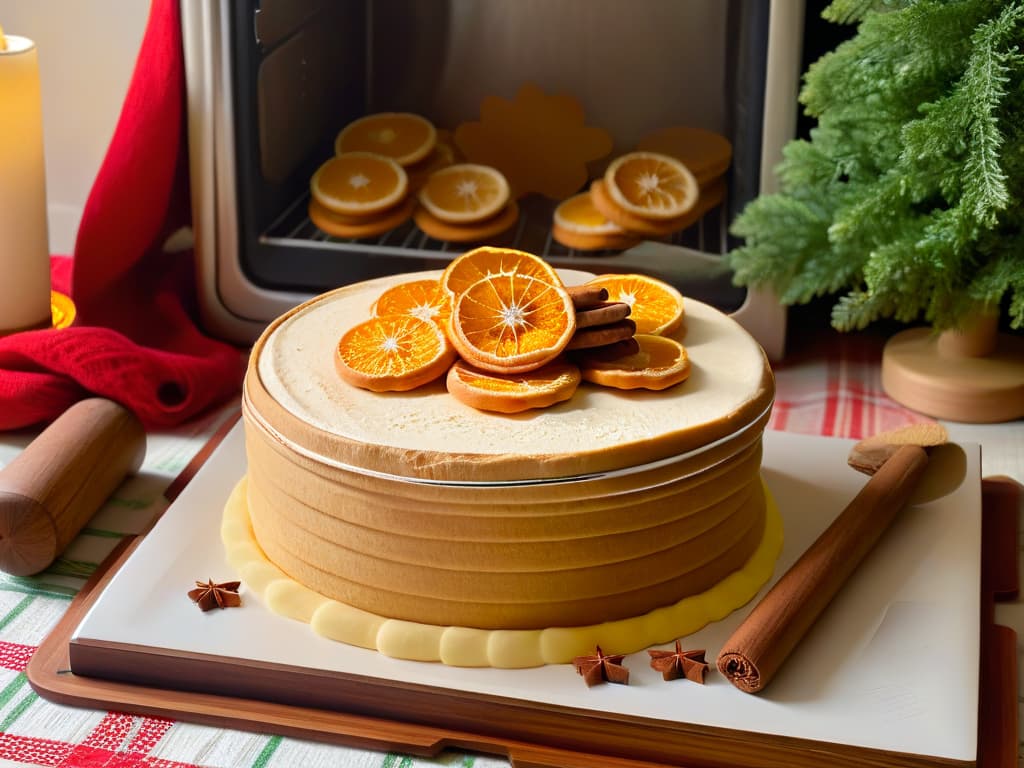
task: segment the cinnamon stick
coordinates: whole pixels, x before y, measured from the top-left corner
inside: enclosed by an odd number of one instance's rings
[[[598,286],[585,285],[567,286],[566,290],[570,297],[576,310],[592,307],[606,301],[609,295],[606,288]]]
[[[718,670],[740,690],[753,694],[765,688],[807,632],[906,503],[927,465],[927,453],[918,445],[902,445],[871,478],[845,509],[778,581],[722,647],[717,660]]]
[[[590,307],[578,309],[575,316],[577,329],[602,325],[606,325],[617,322],[626,318],[631,314],[631,306],[624,302],[603,302]]]

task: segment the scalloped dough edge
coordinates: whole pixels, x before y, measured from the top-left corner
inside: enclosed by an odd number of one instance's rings
[[[491,630],[423,624],[379,616],[328,598],[298,583],[270,562],[257,543],[250,524],[247,501],[247,477],[242,476],[225,504],[220,533],[228,561],[252,592],[256,593],[271,612],[309,624],[315,633],[331,640],[377,651],[391,657],[466,667],[522,668],[571,662],[574,657],[591,653],[597,644],[607,653],[626,654],[675,640],[721,619],[751,600],[771,577],[783,543],[783,520],[766,486],[766,530],[758,548],[744,566],[708,590],[640,616],[593,625],[532,630]]]

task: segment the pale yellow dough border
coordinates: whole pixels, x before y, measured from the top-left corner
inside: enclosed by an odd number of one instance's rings
[[[385,618],[335,601],[304,587],[271,563],[258,545],[250,523],[247,501],[247,477],[243,477],[234,488],[224,508],[221,535],[228,561],[251,591],[258,594],[271,612],[310,624],[315,633],[328,639],[374,650],[391,657],[469,667],[521,668],[571,662],[574,657],[591,653],[598,644],[605,653],[631,653],[690,634],[711,622],[721,619],[753,598],[772,575],[783,541],[782,519],[770,494],[766,491],[767,508],[765,532],[760,545],[745,566],[705,592],[640,616],[596,625],[535,630],[491,630],[438,626]]]

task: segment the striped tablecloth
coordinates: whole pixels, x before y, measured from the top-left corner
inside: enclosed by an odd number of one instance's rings
[[[131,765],[170,768],[190,766],[262,768],[274,766],[392,768],[422,766],[507,767],[506,759],[450,751],[432,759],[320,744],[292,738],[222,729],[151,717],[67,707],[44,701],[29,687],[24,670],[34,650],[60,618],[79,587],[123,535],[142,532],[166,506],[162,492],[227,415],[223,411],[172,432],[150,436],[146,461],[139,476],[126,482],[50,570],[32,578],[0,576],[0,765],[32,765],[66,768],[126,768]],[[777,398],[770,428],[810,434],[857,438],[927,419],[890,400],[881,390],[878,363],[882,342],[870,336],[841,336],[813,345],[776,366]],[[954,439],[982,443],[983,470],[986,475],[1007,475],[1024,484],[1024,424],[988,426],[949,425]],[[30,434],[0,434],[0,466],[8,461],[32,439]],[[1024,607],[1006,606],[1003,619],[1024,635]]]

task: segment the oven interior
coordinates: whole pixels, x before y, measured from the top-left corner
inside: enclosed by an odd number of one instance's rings
[[[520,201],[521,215],[509,245],[541,255],[558,267],[601,273],[644,271],[673,283],[686,294],[731,312],[742,304],[747,291],[734,286],[721,258],[730,246],[727,223],[759,190],[770,4],[756,0],[270,0],[244,0],[227,5],[234,141],[239,266],[249,281],[266,290],[311,293],[386,274],[441,267],[466,247],[429,238],[411,222],[372,239],[348,240],[325,235],[307,216],[310,175],[332,154],[335,136],[346,123],[365,114],[386,111],[416,111],[447,130],[479,117],[481,100],[491,95],[511,99],[522,84],[532,83],[549,93],[568,93],[582,104],[588,123],[608,130],[614,142],[613,155],[633,149],[643,133],[679,124],[712,130],[728,138],[734,148],[725,201],[687,229],[665,241],[647,242],[626,251],[585,252],[564,247],[551,237],[550,226],[556,201],[530,195]]]

